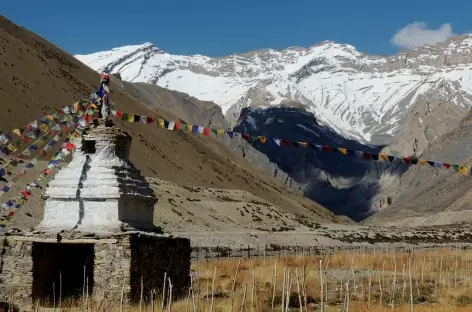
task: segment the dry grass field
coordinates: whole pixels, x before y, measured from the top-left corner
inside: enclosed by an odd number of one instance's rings
[[[411,252],[397,251],[390,249],[363,251],[338,252],[317,256],[291,256],[274,259],[219,260],[204,262],[197,262],[192,265],[192,286],[185,297],[176,299],[168,282],[164,292],[143,289],[141,303],[133,306],[121,306],[119,298],[108,301],[94,302],[88,298],[83,298],[73,305],[79,308],[67,308],[70,304],[62,303],[62,310],[103,311],[129,310],[134,311],[215,312],[238,311],[258,312],[269,311],[421,311],[472,311],[472,251],[455,248],[430,250],[415,250]],[[167,302],[172,303],[162,305],[163,292]],[[61,304],[57,297],[56,308]]]

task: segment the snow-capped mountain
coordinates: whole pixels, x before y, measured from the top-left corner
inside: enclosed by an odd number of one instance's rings
[[[232,125],[236,123],[242,108],[250,106],[263,108],[278,105],[301,107],[314,114],[318,121],[332,128],[345,137],[372,144],[391,144],[407,119],[407,112],[417,102],[419,97],[441,87],[447,89],[447,101],[462,109],[468,110],[472,103],[472,35],[463,35],[435,45],[428,45],[409,52],[403,52],[390,57],[371,56],[357,51],[353,46],[326,41],[307,48],[293,47],[278,51],[270,49],[256,51],[219,58],[215,58],[199,55],[186,56],[169,54],[149,43],[141,45],[123,47],[87,55],[75,55],[80,60],[97,71],[107,66],[113,73],[120,73],[123,80],[134,82],[147,82],[189,94],[201,100],[212,101],[221,106],[223,112]]]

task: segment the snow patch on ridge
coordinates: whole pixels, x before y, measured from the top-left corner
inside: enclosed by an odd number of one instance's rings
[[[108,65],[114,74],[118,72],[125,81],[154,83],[162,87],[186,93],[201,100],[212,101],[221,106],[223,114],[239,114],[240,109],[247,106],[268,107],[284,103],[290,105],[301,105],[316,116],[319,122],[332,128],[345,137],[368,143],[378,136],[395,134],[409,107],[414,104],[418,97],[443,81],[457,94],[452,100],[455,105],[471,106],[472,90],[472,64],[467,63],[450,65],[450,61],[440,64],[442,59],[437,46],[426,46],[408,53],[401,53],[390,58],[366,55],[356,50],[353,46],[327,41],[308,48],[294,47],[279,51],[270,49],[219,58],[212,58],[200,55],[185,56],[168,54],[149,43],[141,45],[132,45],[87,55],[75,55],[78,59],[97,71]],[[465,60],[471,52],[472,38],[468,36],[458,40],[449,42],[443,47],[444,55],[460,54]]]

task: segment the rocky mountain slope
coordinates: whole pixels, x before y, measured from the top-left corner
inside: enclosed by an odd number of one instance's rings
[[[123,89],[145,104],[156,109],[168,112],[191,124],[202,125],[206,127],[219,128],[227,128],[227,123],[225,120],[220,107],[212,102],[206,101],[201,101],[184,93],[170,90],[154,85],[146,83],[132,83],[121,80],[121,85]]]
[[[274,142],[269,140],[264,144],[257,142],[252,146],[269,156],[270,160],[297,182],[305,195],[318,201],[338,214],[344,214],[356,220],[361,220],[372,213],[373,199],[389,181],[397,179],[407,168],[399,159],[392,162],[382,162],[366,161],[362,158],[344,155],[340,153],[331,151],[327,152],[308,146],[307,148],[293,146],[281,147]],[[320,145],[324,145],[374,153],[379,153],[382,147],[364,145],[354,140],[345,139],[330,128],[320,125],[311,113],[297,108],[279,108],[259,109],[247,108],[242,111],[241,118],[234,130],[277,138],[284,138],[293,141],[303,141]]]
[[[96,70],[108,66],[112,72],[119,72],[124,80],[134,82],[147,82],[186,93],[201,100],[212,101],[221,106],[224,114],[234,126],[243,107],[266,107],[281,104],[302,107],[316,116],[320,123],[329,125],[344,137],[374,144],[389,144],[405,122],[408,109],[424,94],[442,85],[456,95],[451,98],[451,105],[466,108],[470,107],[472,96],[471,73],[472,49],[472,37],[468,35],[454,38],[446,42],[387,57],[370,56],[359,52],[352,46],[327,41],[307,48],[293,47],[278,51],[269,49],[233,55],[221,58],[212,58],[199,55],[185,56],[168,54],[149,43],[143,45],[123,47],[87,55],[76,55],[77,58]]]
[[[235,130],[263,135],[371,151],[380,151],[398,156],[429,155],[428,147],[458,128],[470,110],[472,101],[472,35],[462,35],[434,45],[429,45],[388,57],[371,56],[359,52],[352,46],[327,41],[307,48],[293,47],[278,51],[269,49],[219,58],[212,58],[199,55],[190,56],[170,55],[148,43],[140,46],[130,46],[76,57],[97,70],[107,66],[114,72],[120,73],[124,80],[147,82],[188,93],[198,99],[212,101],[221,106],[227,120]],[[267,144],[254,147],[261,150],[275,166],[275,170],[259,165],[272,175],[281,170],[291,178],[287,183],[334,211],[346,213],[351,217],[360,220],[377,212],[403,198],[415,198],[413,190],[399,187],[416,167],[409,168],[399,163],[360,162],[333,155],[316,154],[311,150],[287,150]],[[454,162],[455,156],[445,150],[441,153],[444,162]],[[415,183],[426,186],[431,172]],[[416,201],[409,201],[410,208]],[[454,151],[458,150],[461,145],[456,145]]]
[[[133,83],[122,81],[118,74],[118,79],[114,79],[119,86],[150,107],[157,108],[164,112],[167,112],[190,124],[203,125],[207,127],[227,129],[227,123],[221,111],[221,108],[212,102],[201,101],[186,94],[176,91],[170,90],[154,85],[146,83]],[[237,155],[244,158],[254,166],[262,169],[272,177],[294,190],[301,193],[301,186],[296,182],[286,173],[282,170],[263,153],[253,148],[240,138],[236,138],[218,137],[217,139],[233,151]]]
[[[472,220],[472,180],[470,176],[459,175],[451,169],[436,168],[428,166],[413,166],[398,180],[395,188],[391,190],[392,205],[387,206],[363,222],[366,224],[401,225],[415,226],[456,224],[470,224]],[[472,114],[469,114],[460,124],[457,128],[441,136],[428,146],[424,154],[424,158],[436,161],[447,161],[452,164],[459,164],[472,165],[471,147],[472,137]]]
[[[300,213],[317,222],[346,222],[344,218],[338,218],[321,206],[295,192],[288,190],[275,180],[266,176],[261,170],[257,169],[212,138],[171,131],[154,126],[117,121],[116,125],[129,133],[133,138],[130,158],[143,175],[157,178],[187,187],[234,189],[245,191],[289,213]],[[44,114],[68,105],[79,99],[89,96],[100,79],[98,74],[67,53],[29,31],[0,16],[0,98],[2,102],[2,113],[0,117],[1,130],[6,132],[35,120]],[[162,110],[149,108],[123,88],[119,79],[113,78],[111,88],[111,97],[118,110],[144,115],[177,119],[173,114]],[[13,225],[21,227],[33,224],[41,217],[42,205],[39,195],[35,189],[34,200],[28,202],[25,208],[18,211]],[[35,178],[33,170],[23,178],[26,180]],[[164,92],[159,96],[163,98],[170,95]],[[1,198],[6,201],[10,192]],[[0,182],[1,188],[6,182]],[[174,101],[180,101],[177,96]]]

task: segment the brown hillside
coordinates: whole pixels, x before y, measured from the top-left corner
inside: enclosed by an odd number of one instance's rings
[[[265,176],[263,172],[252,167],[247,161],[236,156],[213,138],[174,132],[159,128],[155,125],[131,124],[118,121],[117,125],[133,136],[131,160],[144,176],[151,176],[183,185],[205,187],[246,190],[256,195],[288,212],[305,214],[314,220],[336,222],[345,219],[338,218],[318,204],[282,187],[278,182]],[[1,105],[0,130],[7,131],[26,124],[42,115],[86,97],[91,93],[99,80],[98,74],[65,52],[31,32],[14,24],[0,16],[0,99]],[[111,98],[119,110],[144,115],[169,117],[169,114],[152,110],[121,89],[120,85],[111,83]],[[13,195],[9,193],[1,198],[1,203]]]

